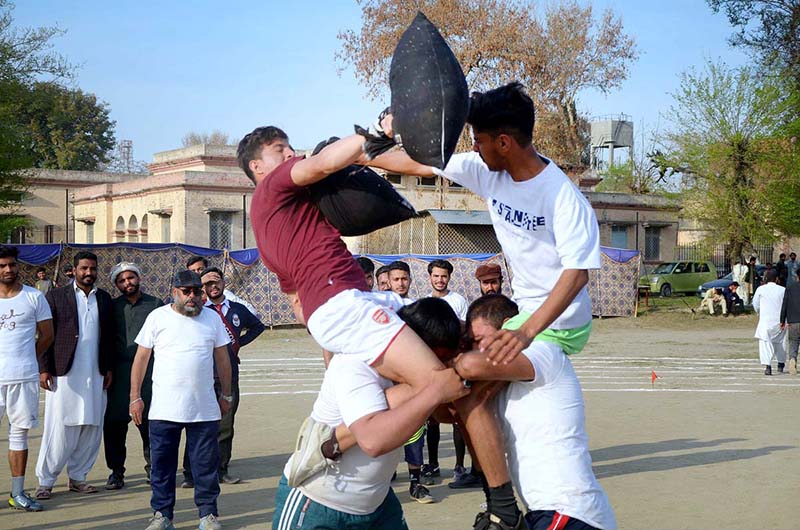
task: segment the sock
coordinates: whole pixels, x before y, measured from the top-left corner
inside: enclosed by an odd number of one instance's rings
[[[473,469],[469,472],[480,479],[482,488],[485,495],[487,506],[487,512],[492,512],[491,507],[490,488],[487,480],[485,476],[481,471]]]
[[[419,468],[413,469],[409,468],[410,481],[411,487],[412,487],[420,481],[420,475],[421,469]]]
[[[464,467],[464,462],[466,450],[466,445],[458,425],[454,424],[453,427],[453,441],[455,449],[456,459],[456,465],[459,466]]]
[[[12,477],[11,481],[12,485],[11,494],[12,496],[16,496],[24,492],[24,482],[25,476],[21,476],[19,477]]]
[[[517,523],[521,512],[518,508],[512,485],[510,481],[498,487],[489,487],[489,502],[490,512],[500,518],[506,524],[512,527]]]
[[[435,468],[439,467],[438,454],[440,439],[440,424],[434,420],[430,419],[428,421],[427,438],[429,461],[430,468]]]

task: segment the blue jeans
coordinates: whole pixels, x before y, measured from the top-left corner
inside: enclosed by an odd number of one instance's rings
[[[181,430],[186,430],[186,447],[190,458],[194,483],[194,500],[199,512],[200,519],[210,514],[218,515],[217,501],[220,491],[218,478],[219,456],[219,446],[217,441],[219,421],[188,423],[181,423],[159,420],[150,420],[151,488],[152,492],[151,505],[153,511],[158,511],[172,521],[176,497],[176,478]]]

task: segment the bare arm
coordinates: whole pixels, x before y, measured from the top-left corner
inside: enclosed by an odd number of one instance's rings
[[[399,150],[394,150],[381,155],[370,161],[366,162],[369,166],[380,168],[390,172],[428,177],[435,175],[432,167],[421,164],[413,160],[405,151]]]
[[[298,186],[305,187],[313,184],[323,179],[329,175],[358,161],[361,157],[365,138],[359,135],[350,135],[328,146],[319,153],[297,163],[292,167],[291,174],[292,181]]]
[[[141,397],[141,387],[152,352],[152,348],[146,348],[142,346],[138,346],[131,370],[130,404],[129,409],[131,417],[136,425],[141,425],[143,419],[144,403]]]
[[[37,322],[37,338],[35,347],[36,351],[37,359],[42,358],[53,343],[54,339],[54,328],[52,319]],[[40,387],[46,390],[53,390],[53,375],[47,372],[42,372],[40,375]]]
[[[494,363],[508,363],[517,356],[524,349],[528,347],[536,336],[547,328],[569,306],[580,291],[588,282],[588,271],[584,269],[568,269],[563,271],[553,289],[545,301],[518,330],[500,330],[480,342],[480,352],[485,352],[490,360]]]
[[[506,364],[492,364],[485,355],[478,352],[470,352],[461,355],[456,359],[454,367],[461,377],[470,381],[532,381],[535,377],[535,370],[529,359],[523,355],[518,356]]]

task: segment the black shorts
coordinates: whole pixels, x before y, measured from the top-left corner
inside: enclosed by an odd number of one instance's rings
[[[422,466],[424,461],[423,452],[425,438],[424,433],[418,440],[410,444],[404,445],[405,460],[408,464],[416,466]]]
[[[599,530],[594,527],[584,522],[559,513],[551,510],[539,510],[535,511],[530,511],[524,516],[529,530]]]

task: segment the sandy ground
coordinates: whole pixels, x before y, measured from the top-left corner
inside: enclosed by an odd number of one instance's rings
[[[722,319],[677,312],[652,314],[636,319],[598,319],[587,351],[572,358],[585,390],[587,423],[595,472],[609,496],[622,529],[730,528],[798,528],[796,504],[800,459],[796,408],[800,394],[800,378],[787,375],[764,377],[758,364],[753,316]],[[231,472],[244,478],[240,485],[223,485],[219,504],[225,529],[270,528],[276,484],[302,418],[308,413],[322,377],[322,365],[314,343],[303,330],[276,330],[266,334],[243,352],[243,400],[239,411]],[[149,514],[149,489],[144,480],[140,443],[133,428],[128,437],[129,457],[127,484],[123,490],[84,496],[66,491],[66,473],[62,475],[44,512],[36,514],[0,510],[0,529],[143,529]],[[454,460],[450,428],[444,427],[440,452],[444,478],[430,489],[438,503],[423,506],[408,499],[405,471],[394,485],[411,528],[469,529],[482,500],[480,492],[447,489]],[[178,490],[176,528],[197,528],[197,515],[190,490]],[[34,468],[42,429],[36,429],[32,436],[27,488],[36,487]],[[102,452],[89,479],[101,487],[108,474]],[[9,484],[8,468],[0,465],[0,484]],[[651,371],[660,377],[651,387]],[[7,447],[4,433],[0,447]]]

